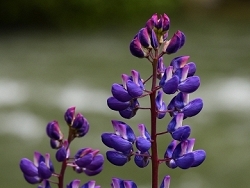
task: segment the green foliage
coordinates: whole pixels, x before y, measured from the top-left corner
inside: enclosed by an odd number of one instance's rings
[[[156,12],[162,13],[166,12],[170,13],[178,10],[176,9],[180,6],[179,1],[173,0],[157,0],[151,1],[129,0],[111,0],[107,1],[99,0],[73,0],[69,1],[65,0],[37,0],[33,1],[27,0],[14,0],[10,1],[3,1],[0,7],[0,24],[8,26],[25,26],[30,25],[62,27],[76,27],[97,26],[108,26],[106,27],[118,26],[125,23],[140,21],[139,19],[143,19]]]

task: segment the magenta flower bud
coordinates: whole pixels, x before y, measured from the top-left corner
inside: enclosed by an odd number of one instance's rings
[[[168,16],[164,13],[162,17],[161,16],[162,22],[162,30],[163,32],[167,32],[169,30],[170,24],[170,20]]]
[[[71,125],[75,115],[75,107],[71,107],[67,109],[64,115],[64,118],[66,122],[70,127]]]
[[[147,28],[142,28],[139,32],[138,34],[138,38],[141,44],[144,48],[152,48],[151,43],[150,35],[149,34]]]
[[[169,41],[166,41],[163,47],[163,52],[169,54],[175,53],[176,52],[184,45],[185,41],[185,37],[184,33],[180,32],[182,31],[177,31]]]
[[[85,122],[84,123],[84,118],[82,114],[78,113],[75,118],[72,124],[72,127],[75,129],[79,129],[83,126]]]
[[[122,166],[126,164],[129,160],[127,156],[119,152],[115,151],[107,151],[106,154],[106,156],[109,162],[117,166]]]
[[[152,30],[151,35],[151,44],[154,49],[157,49],[159,46],[158,40],[156,34],[154,30]]]
[[[110,109],[116,111],[120,111],[124,110],[129,107],[130,103],[129,101],[125,102],[122,102],[118,100],[114,97],[109,97],[107,100],[107,104]]]
[[[144,58],[148,56],[149,54],[149,50],[143,47],[140,42],[138,38],[139,37],[136,37],[131,41],[130,46],[130,50],[131,54],[139,58]]]
[[[89,124],[86,118],[84,118],[82,114],[78,113],[75,118],[72,125],[72,128],[76,129],[75,132],[75,137],[82,137],[86,135],[88,133],[89,129]]]
[[[57,121],[52,121],[48,123],[46,128],[46,132],[48,136],[52,139],[57,140],[61,140],[63,139],[63,135],[60,129],[59,125]]]
[[[170,184],[170,176],[168,175],[166,176],[165,176],[160,186],[160,188],[169,188]]]
[[[131,100],[133,98],[129,95],[128,91],[122,86],[123,85],[117,84],[116,83],[112,85],[111,92],[112,94],[118,101],[123,102],[127,102]]]
[[[135,156],[134,157],[134,161],[137,166],[141,168],[142,168],[146,167],[149,163],[149,157],[150,155],[148,151],[147,152],[143,153],[145,152],[136,152]],[[142,154],[146,156],[139,155],[136,155],[137,154]]]
[[[197,76],[193,76],[189,77],[185,80],[181,82],[178,86],[178,89],[182,92],[187,93],[191,93],[195,91],[199,88],[200,84],[200,78]]]

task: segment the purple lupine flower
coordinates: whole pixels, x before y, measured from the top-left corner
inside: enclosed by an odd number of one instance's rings
[[[77,179],[72,181],[67,185],[67,188],[79,188],[80,184],[80,180]]]
[[[50,159],[50,155],[48,154],[49,153],[45,154],[45,157],[38,152],[34,152],[34,162],[32,162],[28,159],[26,158],[21,159],[20,164],[20,168],[23,173],[25,179],[28,183],[33,184],[39,183],[43,181],[45,179],[49,179],[54,172],[54,168]]]
[[[168,175],[164,177],[162,182],[160,186],[160,188],[169,188],[170,184],[170,176]]]
[[[160,89],[157,94],[156,101],[156,106],[158,111],[157,116],[158,119],[160,119],[164,118],[167,112],[166,113],[167,107],[164,101],[163,100],[163,93]]]
[[[126,164],[126,163],[130,161],[130,157],[127,155],[117,151],[108,151],[106,152],[106,156],[108,160],[108,161],[114,165],[118,166],[122,166]]]
[[[136,139],[133,131],[131,127],[125,123],[120,121],[114,120],[112,120],[113,127],[114,129],[114,133],[104,133],[101,135],[102,141],[106,146],[107,146],[123,153],[130,153],[133,147],[132,147],[135,140]]]
[[[119,113],[122,117],[126,119],[130,119],[135,116],[140,105],[138,100],[136,99],[132,99],[130,102],[130,106],[127,108],[123,110],[119,111]]]
[[[107,104],[110,109],[116,111],[121,111],[127,109],[130,105],[131,104],[130,101],[124,102],[122,102],[118,100],[114,97],[109,97],[107,100]]]
[[[168,147],[166,152],[165,153],[164,157],[168,159],[172,159],[171,162],[173,164],[169,164],[167,165],[171,168],[175,168],[176,166],[180,167],[178,168],[187,169],[191,167],[195,167],[198,166],[205,160],[206,156],[206,152],[203,150],[197,150],[193,151],[195,140],[193,137],[192,139],[190,139],[183,141],[176,145],[172,142],[170,143],[171,147]],[[174,147],[175,145],[175,149]],[[172,154],[171,152],[172,150]]]
[[[78,179],[71,181],[67,186],[67,188],[100,188],[100,186],[95,184],[97,183],[93,180],[91,180],[81,186],[80,185],[80,180],[76,180]]]
[[[104,158],[102,154],[99,154],[99,150],[95,150],[91,148],[83,148],[79,150],[78,150],[74,158],[75,158],[74,163],[75,164],[74,169],[77,173],[80,173],[84,172],[85,174],[89,176],[93,176],[98,174],[101,172],[103,168]]]
[[[60,140],[58,140],[50,139],[50,145],[52,149],[58,149],[62,147],[63,140],[58,141]]]
[[[151,139],[150,135],[147,130],[144,124],[139,124],[138,127],[138,131],[139,129],[140,137],[139,135],[136,139],[135,145],[136,143],[136,148],[141,152],[143,153],[148,151],[151,147]]]
[[[58,149],[55,156],[57,161],[60,162],[62,162],[70,156],[70,152],[69,145],[67,140],[64,140],[61,147]]]
[[[86,135],[88,133],[89,129],[89,124],[87,120],[82,114],[78,113],[74,119],[72,124],[71,128],[75,130],[74,132],[74,136],[77,137],[82,137]]]
[[[119,178],[112,178],[111,187],[114,188],[137,188],[137,185],[131,180],[123,180]]]
[[[163,77],[166,67],[164,64],[163,60],[163,56],[159,58],[157,64],[157,78],[161,80],[162,76]]]
[[[135,56],[136,57],[140,58],[144,58],[148,56],[149,55],[149,51],[148,49],[143,47],[139,40],[137,36],[131,41],[130,46],[130,50],[131,54]]]
[[[184,45],[185,41],[185,37],[184,33],[178,30],[173,36],[170,40],[165,42],[163,48],[163,52],[167,54],[171,54],[176,52]]]
[[[173,68],[172,66],[168,66],[165,70],[163,75],[159,83],[159,86],[161,86],[163,91],[165,92],[163,93],[170,94],[174,94],[176,92],[178,88],[179,80],[178,76],[174,75],[173,74]]]
[[[37,187],[38,188],[51,188],[50,183],[48,180],[44,180],[40,183],[42,184]]]
[[[203,102],[201,98],[197,98],[191,101],[189,101],[189,94],[181,92],[179,92],[170,102],[167,107],[168,110],[171,110],[170,115],[173,116],[180,112],[184,114],[184,118],[191,117],[196,115],[202,110],[203,106]]]
[[[144,48],[148,48],[148,49],[152,48],[151,43],[151,38],[149,33],[148,32],[147,28],[142,28],[138,33],[138,38],[141,44]]]
[[[59,125],[57,121],[52,121],[48,123],[46,127],[46,132],[48,136],[49,137],[54,140],[59,140],[59,141],[63,139],[63,135],[60,129]]]
[[[146,152],[137,151],[134,157],[134,161],[137,166],[141,168],[143,168],[147,166],[149,164],[150,160],[149,161],[150,154],[147,150]]]
[[[75,107],[71,107],[67,109],[64,115],[64,118],[66,122],[69,126],[71,126],[73,121],[75,117]]]
[[[170,122],[167,127],[167,130],[171,135],[174,140],[183,141],[185,140],[190,136],[191,130],[190,126],[186,125],[183,126],[182,123],[184,116],[184,114],[182,113],[178,113],[178,114],[174,116]]]

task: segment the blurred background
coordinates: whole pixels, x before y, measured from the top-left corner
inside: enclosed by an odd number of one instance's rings
[[[177,55],[191,55],[190,61],[194,61],[197,66],[197,73],[201,78],[202,83],[198,91],[189,98],[201,97],[204,101],[204,108],[198,116],[184,121],[192,127],[192,137],[196,138],[195,149],[204,149],[207,153],[207,158],[201,167],[185,170],[171,169],[162,164],[160,170],[160,180],[167,174],[171,175],[171,187],[180,188],[222,188],[247,187],[250,183],[249,174],[250,162],[250,118],[249,113],[250,105],[249,98],[250,86],[249,82],[250,56],[250,0],[170,0],[138,1],[112,0],[108,1],[94,0],[76,0],[72,1],[60,0],[39,0],[35,1],[23,0],[13,0],[11,1],[0,1],[0,125],[0,151],[1,155],[0,166],[1,170],[0,177],[1,187],[9,187],[14,188],[25,187],[29,188],[37,186],[27,184],[23,178],[19,166],[20,159],[24,157],[32,159],[34,150],[43,153],[50,152],[54,162],[55,151],[49,148],[49,140],[46,136],[45,129],[47,122],[58,119],[62,130],[66,135],[67,127],[63,119],[63,114],[68,107],[73,106],[87,118],[91,125],[89,134],[84,137],[73,141],[71,151],[73,155],[79,148],[88,147],[99,148],[104,155],[107,148],[101,143],[100,136],[102,132],[112,132],[110,119],[118,119],[124,121],[132,126],[137,134],[137,124],[143,123],[149,127],[149,116],[147,111],[139,111],[137,116],[130,120],[125,120],[119,117],[117,113],[108,109],[106,105],[106,100],[110,95],[110,87],[114,82],[121,83],[121,73],[129,74],[132,69],[140,71],[142,78],[146,79],[150,74],[151,66],[145,59],[137,59],[130,54],[128,46],[134,36],[150,17],[154,13],[165,13],[171,18],[170,37],[178,29],[184,32],[186,36],[186,45],[177,53],[164,58],[166,65]],[[80,179],[82,183],[95,178],[97,183],[108,188],[112,177],[116,176],[124,179],[133,179],[140,188],[150,188],[150,165],[144,169],[138,169],[132,161],[123,167],[113,166],[106,162],[102,173],[94,177],[88,177],[83,174],[76,174],[69,168],[67,172],[65,184],[76,178]],[[159,149],[162,156],[170,140],[169,136],[164,135],[159,138]],[[163,132],[171,118],[167,117],[159,122],[158,130]],[[147,107],[147,99],[142,103]],[[55,164],[57,172],[60,167]]]

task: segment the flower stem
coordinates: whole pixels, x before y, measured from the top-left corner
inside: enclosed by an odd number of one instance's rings
[[[151,149],[151,153],[152,159],[151,157],[152,165],[152,175],[151,173],[152,179],[152,188],[158,188],[158,172],[159,164],[158,160],[157,141],[156,139],[157,137],[156,122],[157,112],[155,100],[156,96],[156,90],[155,90],[157,78],[157,65],[158,59],[157,55],[158,53],[156,50],[155,57],[152,63],[153,72],[151,89],[150,98],[151,110],[150,108],[151,116],[151,138],[152,142]]]

